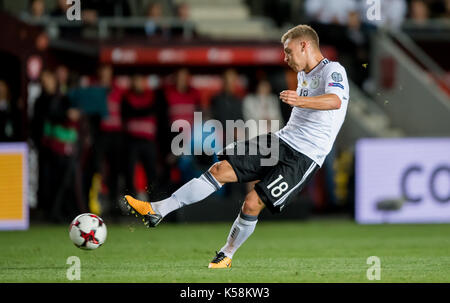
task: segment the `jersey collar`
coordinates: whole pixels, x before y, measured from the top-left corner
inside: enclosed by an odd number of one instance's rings
[[[305,75],[309,75],[313,73],[317,67],[321,65],[321,63],[322,63],[327,60],[328,60],[327,58],[323,58],[321,61],[316,64],[316,66],[315,66],[307,73],[303,71]]]

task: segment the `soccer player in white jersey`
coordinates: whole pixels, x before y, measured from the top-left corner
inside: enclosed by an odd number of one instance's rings
[[[190,180],[166,199],[154,202],[140,201],[130,196],[125,196],[125,200],[132,213],[142,216],[146,226],[155,227],[169,213],[184,206],[199,202],[222,187],[225,183],[258,181],[247,195],[240,211],[232,226],[225,244],[209,264],[209,268],[231,268],[231,262],[234,254],[253,232],[257,223],[259,213],[266,207],[273,213],[281,212],[291,197],[298,193],[323,163],[332,146],[344,120],[349,99],[349,88],[345,68],[338,63],[330,61],[323,56],[319,48],[319,39],[317,34],[309,25],[298,25],[285,33],[281,39],[284,49],[285,61],[298,75],[298,86],[296,91],[285,90],[280,93],[280,100],[292,106],[291,116],[285,127],[275,133],[264,134],[245,141],[240,141],[226,147],[219,155],[220,162],[215,163],[211,168],[198,178]],[[267,158],[267,146],[277,146],[277,162],[266,167],[261,160]],[[256,155],[249,152],[255,146],[258,151]],[[245,150],[244,154],[235,152]]]

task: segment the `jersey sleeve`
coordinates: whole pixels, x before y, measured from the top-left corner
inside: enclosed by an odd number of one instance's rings
[[[349,85],[346,72],[344,67],[336,62],[331,62],[333,63],[329,63],[324,72],[325,86],[325,94],[331,94],[329,93],[336,94],[341,100],[341,102],[348,102],[349,98]]]

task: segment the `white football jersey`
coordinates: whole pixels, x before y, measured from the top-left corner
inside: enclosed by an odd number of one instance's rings
[[[303,72],[299,72],[297,76],[298,80],[297,93],[300,96],[316,96],[333,93],[337,95],[341,101],[341,107],[336,110],[318,110],[293,107],[289,120],[285,126],[275,134],[294,149],[302,153],[312,159],[321,167],[326,157],[331,150],[337,135],[344,121],[349,100],[349,86],[346,73],[345,68],[337,62],[332,62],[327,59],[323,59],[319,64],[308,73]]]

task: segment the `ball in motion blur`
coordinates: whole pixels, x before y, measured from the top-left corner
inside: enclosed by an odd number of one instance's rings
[[[107,236],[107,229],[105,224],[103,220],[98,216],[94,214],[89,213],[85,213],[76,217],[71,223],[69,229],[69,234],[70,238],[75,245],[79,248],[88,250],[92,250],[97,248],[101,246],[105,241]]]

